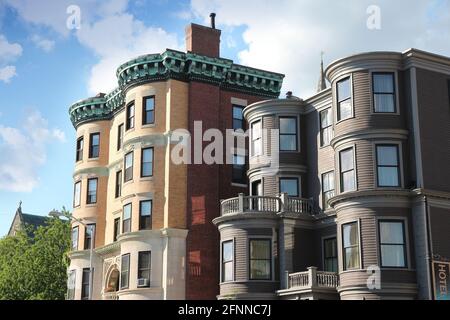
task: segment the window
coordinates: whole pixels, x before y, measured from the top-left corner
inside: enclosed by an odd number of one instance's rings
[[[82,285],[81,300],[88,300],[90,297],[90,283],[91,273],[89,268],[85,268],[83,269],[82,280]]]
[[[324,270],[327,272],[338,272],[338,268],[337,249],[337,240],[334,236],[334,238],[324,239]]]
[[[297,118],[289,117],[291,118],[285,117],[279,119],[280,141],[280,151],[298,151],[297,127]]]
[[[406,253],[405,234],[404,221],[380,220],[379,223],[380,254],[381,264],[382,267],[405,268],[406,266]]]
[[[233,111],[232,109],[233,115],[233,129],[236,130],[240,129],[245,130],[244,120],[243,113],[244,106],[234,105],[233,106]]]
[[[246,182],[246,175],[245,156],[241,155],[234,154],[233,156],[232,175],[232,182],[234,183],[245,184]]]
[[[153,147],[149,148],[142,149],[141,158],[141,177],[149,177],[153,175],[153,155],[154,157],[153,151]]]
[[[395,92],[395,82],[394,73],[372,73],[373,94],[374,112],[379,113],[396,113]]]
[[[79,181],[75,183],[74,188],[74,202],[73,204],[74,208],[77,207],[79,207],[81,203],[81,181]]]
[[[321,147],[327,146],[330,145],[330,142],[334,135],[333,130],[332,115],[331,108],[330,108],[320,112],[320,143]]]
[[[123,233],[130,232],[131,230],[131,220],[132,208],[132,204],[130,203],[123,207],[123,214],[122,231]]]
[[[120,150],[122,148],[123,144],[124,127],[124,124],[120,124],[118,127],[118,131],[117,144],[117,150]]]
[[[120,284],[120,289],[128,289],[129,285],[129,276],[130,258],[130,254],[123,254],[121,258],[121,265]]]
[[[234,279],[234,266],[233,262],[234,258],[234,248],[233,241],[232,240],[228,241],[222,242],[222,282],[233,281]]]
[[[114,218],[114,229],[113,240],[114,242],[118,240],[117,239],[120,234],[120,218],[116,218],[115,220]]]
[[[84,143],[84,139],[85,138],[81,137],[79,139],[78,137],[76,148],[76,162],[83,160],[83,155]]]
[[[343,236],[343,252],[344,270],[357,269],[361,268],[360,267],[359,240],[358,223],[356,222],[352,222],[342,226]]]
[[[87,250],[91,248],[91,245],[94,245],[95,248],[95,242],[94,244],[95,238],[95,224],[88,224],[86,228],[85,229],[84,249],[85,250]]]
[[[134,128],[135,120],[135,108],[134,101],[127,106],[126,111],[126,130],[130,130],[130,129]]]
[[[338,121],[344,120],[352,117],[353,112],[352,107],[351,91],[350,80],[350,76],[337,83],[337,92],[338,112],[337,117]]]
[[[140,213],[139,220],[139,226],[140,230],[151,229],[152,227],[152,201],[150,200],[146,200],[144,201],[140,201],[140,208],[139,215]]]
[[[299,179],[297,178],[280,178],[279,183],[280,194],[281,193],[287,193],[289,196],[294,197],[298,197],[300,196],[299,189]]]
[[[271,250],[271,239],[250,239],[249,242],[250,251],[249,255],[250,261],[250,280],[271,280],[271,259],[272,255]]]
[[[154,123],[155,102],[155,98],[153,96],[149,97],[144,97],[143,100],[143,116],[142,123],[143,125],[152,124]]]
[[[138,272],[137,276],[138,282],[138,287],[150,287],[151,263],[151,254],[150,250],[145,252],[139,252],[138,257]]]
[[[115,192],[115,198],[117,198],[121,197],[122,181],[122,171],[120,170],[116,172]]]
[[[125,173],[124,182],[131,181],[133,178],[133,152],[131,152],[125,155],[125,163],[124,165],[125,169]]]
[[[99,150],[100,138],[100,134],[98,133],[92,133],[94,134],[90,134],[90,143],[89,154],[89,158],[98,158],[99,156]]]
[[[334,171],[332,171],[327,173],[322,174],[322,204],[324,209],[328,209],[330,207],[328,203],[328,200],[335,196],[334,175]]]
[[[345,192],[352,191],[356,189],[355,175],[354,164],[354,152],[352,147],[348,149],[344,150],[339,153],[340,161],[340,180],[341,192]]]
[[[74,251],[78,250],[78,243],[79,231],[79,227],[77,226],[72,228],[71,239],[71,247],[72,251]]]
[[[98,178],[90,178],[92,179],[88,179],[87,199],[87,204],[95,204],[97,201],[97,188]]]
[[[70,270],[69,273],[67,286],[68,288],[67,295],[67,299],[70,300],[74,300],[75,298],[75,293],[76,275],[76,270]]]
[[[378,187],[400,187],[400,177],[398,149],[398,145],[377,145],[376,148],[377,172],[377,181]]]
[[[262,140],[261,125],[261,121],[257,121],[252,124],[251,133],[252,139],[252,143],[251,148],[253,157],[254,156],[258,156],[262,154]]]

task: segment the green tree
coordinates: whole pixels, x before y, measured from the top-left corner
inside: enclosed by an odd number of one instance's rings
[[[49,218],[48,223],[34,230],[28,227],[24,230],[19,231],[15,236],[8,236],[0,239],[0,300],[57,300],[64,299],[67,288],[67,272],[68,262],[67,253],[70,247],[70,224],[57,218]]]

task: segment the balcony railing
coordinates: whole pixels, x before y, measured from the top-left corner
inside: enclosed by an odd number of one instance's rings
[[[310,214],[314,214],[314,209],[312,200],[299,198],[290,197],[286,194],[282,194],[278,197],[258,196],[245,196],[240,193],[238,197],[221,201],[221,214],[224,215],[238,213],[252,212],[269,213],[287,213]]]
[[[339,277],[337,273],[331,272],[317,271],[317,267],[309,267],[308,271],[288,274],[286,276],[287,283],[286,284],[286,289],[297,289],[320,288],[327,288],[334,289],[339,286]]]

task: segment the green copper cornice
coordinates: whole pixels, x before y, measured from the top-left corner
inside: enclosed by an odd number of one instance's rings
[[[190,52],[186,53],[169,49],[161,54],[152,54],[140,56],[121,65],[116,72],[119,86],[109,94],[83,100],[72,105],[69,110],[71,121],[75,127],[85,122],[109,119],[124,107],[124,100],[125,92],[131,87],[145,83],[175,79],[185,81],[195,80],[216,85],[226,89],[269,98],[275,98],[279,96],[284,76],[280,74],[234,64],[232,60],[221,58],[208,57]]]

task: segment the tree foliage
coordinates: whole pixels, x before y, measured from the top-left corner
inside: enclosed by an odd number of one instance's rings
[[[0,300],[57,300],[64,299],[67,288],[67,272],[68,262],[67,253],[70,247],[70,224],[57,218],[51,218],[45,226],[41,226],[35,230],[29,227],[24,230],[19,231],[15,236],[8,236],[0,239]]]

